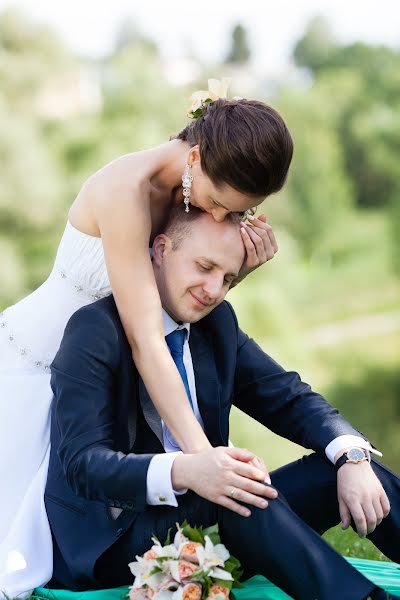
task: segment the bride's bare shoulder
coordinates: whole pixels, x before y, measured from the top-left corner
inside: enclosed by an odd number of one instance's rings
[[[130,204],[137,202],[145,211],[149,210],[145,199],[150,199],[149,164],[148,151],[127,154],[119,157],[102,167],[94,173],[85,181],[69,211],[69,219],[77,228],[95,235],[99,235],[99,215],[109,213],[123,207],[124,204]]]
[[[83,187],[99,191],[106,189],[107,193],[111,190],[135,189],[145,187],[148,182],[149,176],[149,161],[150,155],[149,151],[144,151],[127,154],[119,157],[107,164],[101,168],[88,178]]]

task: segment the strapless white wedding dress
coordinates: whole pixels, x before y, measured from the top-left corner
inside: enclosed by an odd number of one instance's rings
[[[59,347],[67,321],[77,309],[111,293],[111,289],[106,269],[101,238],[92,237],[77,230],[68,222],[59,246],[54,266],[48,279],[35,291],[0,314],[0,550],[0,599],[3,592],[12,597],[28,593],[34,588],[46,583],[52,577],[52,540],[44,504],[44,491],[46,483],[50,445],[50,409],[52,398],[50,383],[50,365]]]

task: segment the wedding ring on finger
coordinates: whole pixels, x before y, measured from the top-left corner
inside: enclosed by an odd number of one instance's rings
[[[230,493],[230,497],[233,498],[234,498],[234,496],[236,492],[236,488],[232,488],[231,492]]]

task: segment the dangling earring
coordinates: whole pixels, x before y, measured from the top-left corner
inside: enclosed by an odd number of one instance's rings
[[[182,176],[183,193],[185,206],[185,212],[189,212],[189,208],[191,188],[193,177],[190,173],[191,166],[186,163],[184,172]]]

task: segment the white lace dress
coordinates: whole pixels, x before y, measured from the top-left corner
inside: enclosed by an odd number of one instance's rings
[[[32,588],[45,584],[52,577],[52,540],[44,504],[44,491],[47,475],[49,452],[51,391],[49,366],[59,347],[67,321],[77,309],[111,293],[101,239],[80,232],[68,222],[58,250],[54,266],[49,277],[37,290],[0,314],[0,599],[4,592],[10,597],[31,592]]]

